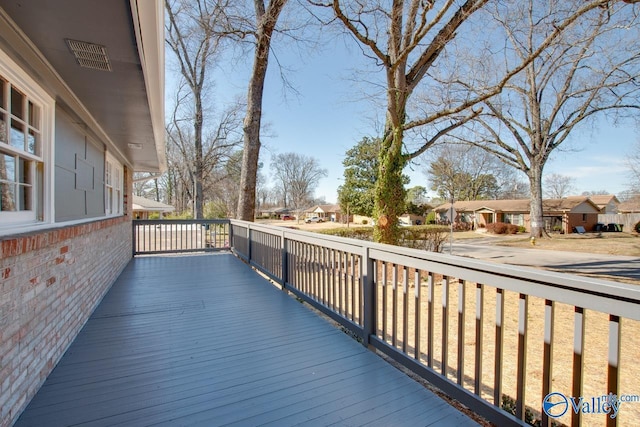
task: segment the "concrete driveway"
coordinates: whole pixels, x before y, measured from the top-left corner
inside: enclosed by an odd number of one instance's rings
[[[536,249],[528,249],[491,245],[487,239],[468,240],[463,243],[452,243],[452,254],[483,260],[506,264],[536,267],[591,276],[609,276],[626,278],[637,280],[640,284],[640,258],[627,256],[581,253]],[[449,253],[449,244],[444,247],[443,253]]]

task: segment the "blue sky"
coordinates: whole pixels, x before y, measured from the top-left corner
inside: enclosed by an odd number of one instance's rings
[[[328,203],[337,200],[337,188],[343,173],[342,161],[345,152],[359,141],[363,136],[375,134],[373,118],[384,114],[381,108],[374,108],[365,101],[352,101],[360,96],[357,88],[353,88],[353,83],[347,80],[350,71],[345,68],[344,58],[332,51],[310,59],[306,64],[300,64],[293,79],[300,94],[298,98],[292,97],[285,102],[277,78],[266,91],[264,110],[266,121],[270,123],[275,136],[267,140],[262,157],[267,162],[270,151],[285,152],[292,151],[316,157],[322,166],[328,170],[328,177],[322,180],[315,196],[324,196]],[[545,169],[545,174],[556,173],[574,178],[577,193],[604,189],[615,194],[627,189],[628,175],[626,157],[639,137],[639,133],[633,124],[613,126],[604,119],[593,125],[587,125],[577,129],[559,150],[553,154]],[[421,185],[428,187],[427,179],[420,166],[405,171],[411,178],[411,185]]]
[[[326,199],[329,203],[337,201],[337,188],[341,183],[344,153],[363,137],[377,135],[374,118],[382,121],[384,106],[374,106],[364,99],[362,87],[352,80],[353,70],[360,65],[368,63],[357,48],[335,40],[335,44],[302,58],[292,50],[278,55],[279,62],[293,70],[286,74],[298,93],[284,90],[275,61],[271,60],[265,91],[263,123],[268,123],[270,136],[264,138],[261,159],[265,163],[264,173],[270,176],[269,161],[273,153],[295,152],[315,157],[328,172],[328,176],[321,180],[315,195]],[[561,146],[563,150],[555,152],[545,168],[545,174],[556,173],[574,178],[576,193],[604,189],[616,194],[627,189],[628,174],[625,158],[639,138],[640,132],[633,124],[611,125],[604,119],[595,124],[576,128],[570,139]],[[220,100],[246,96],[246,81],[252,64],[236,64],[232,67],[224,63],[217,69],[215,79]],[[429,186],[420,166],[404,172],[411,177],[411,185]]]

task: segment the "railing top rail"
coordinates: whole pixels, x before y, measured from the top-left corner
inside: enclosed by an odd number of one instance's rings
[[[402,247],[321,234],[235,220],[231,220],[232,224],[243,226],[269,233],[280,235],[287,239],[358,253],[368,248],[372,258],[384,261],[498,287],[504,289],[536,296],[625,317],[640,320],[640,286],[565,273],[541,270],[529,267],[508,265]]]
[[[133,222],[135,224],[152,224],[156,225],[161,224],[227,224],[230,222],[229,219],[134,219]]]
[[[317,233],[292,229],[285,227],[251,223],[243,221],[231,220],[232,225],[234,224],[244,226],[249,226],[249,228],[267,233],[277,234],[282,236],[288,240],[298,241],[316,245],[325,246],[331,248],[355,253],[362,251],[364,241]]]

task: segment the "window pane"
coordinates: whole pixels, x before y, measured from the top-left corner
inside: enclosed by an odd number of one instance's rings
[[[40,156],[41,155],[40,150],[40,135],[36,132],[32,130],[29,130],[27,137],[27,146],[28,150],[27,151],[32,154]]]
[[[12,86],[11,91],[11,114],[19,118],[24,120],[24,108],[25,96],[14,88]]]
[[[21,150],[25,150],[25,136],[23,126],[24,125],[19,122],[13,120],[11,121],[10,140],[10,145],[16,148]]]
[[[0,78],[0,108],[7,110],[6,109],[6,98],[5,96],[7,83],[5,79]]]
[[[25,184],[32,184],[32,174],[33,162],[23,159],[19,159],[18,182]]]
[[[0,211],[16,211],[15,194],[15,185],[2,182],[0,182]]]
[[[19,193],[18,195],[18,199],[20,203],[19,210],[23,211],[28,210],[32,210],[32,196],[31,198],[32,191],[32,187],[30,186],[19,185],[18,188]]]
[[[16,178],[15,171],[15,157],[6,154],[2,154],[0,157],[0,180],[10,181],[11,182],[15,182]]]
[[[29,125],[37,130],[40,130],[40,111],[39,107],[35,105],[30,101],[28,103],[28,123]]]
[[[108,214],[112,213],[112,196],[113,198],[112,190],[113,192],[112,188],[107,188],[106,205],[106,211]]]
[[[4,114],[0,114],[0,142],[7,143],[7,132],[6,117]]]

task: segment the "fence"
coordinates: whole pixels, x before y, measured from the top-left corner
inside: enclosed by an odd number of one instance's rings
[[[498,425],[519,425],[536,420],[545,426],[558,421],[574,425],[637,424],[640,419],[640,404],[625,404],[624,411],[614,415],[611,408],[589,406],[587,396],[600,399],[632,391],[640,374],[636,361],[640,337],[640,290],[635,286],[569,275],[483,262],[417,250],[334,237],[232,220],[232,250],[289,291],[330,316],[366,344],[403,364],[476,412]]]
[[[633,231],[636,224],[640,222],[640,213],[635,214],[598,214],[598,222],[600,223],[607,224],[611,223],[623,225],[623,231],[629,232]]]

